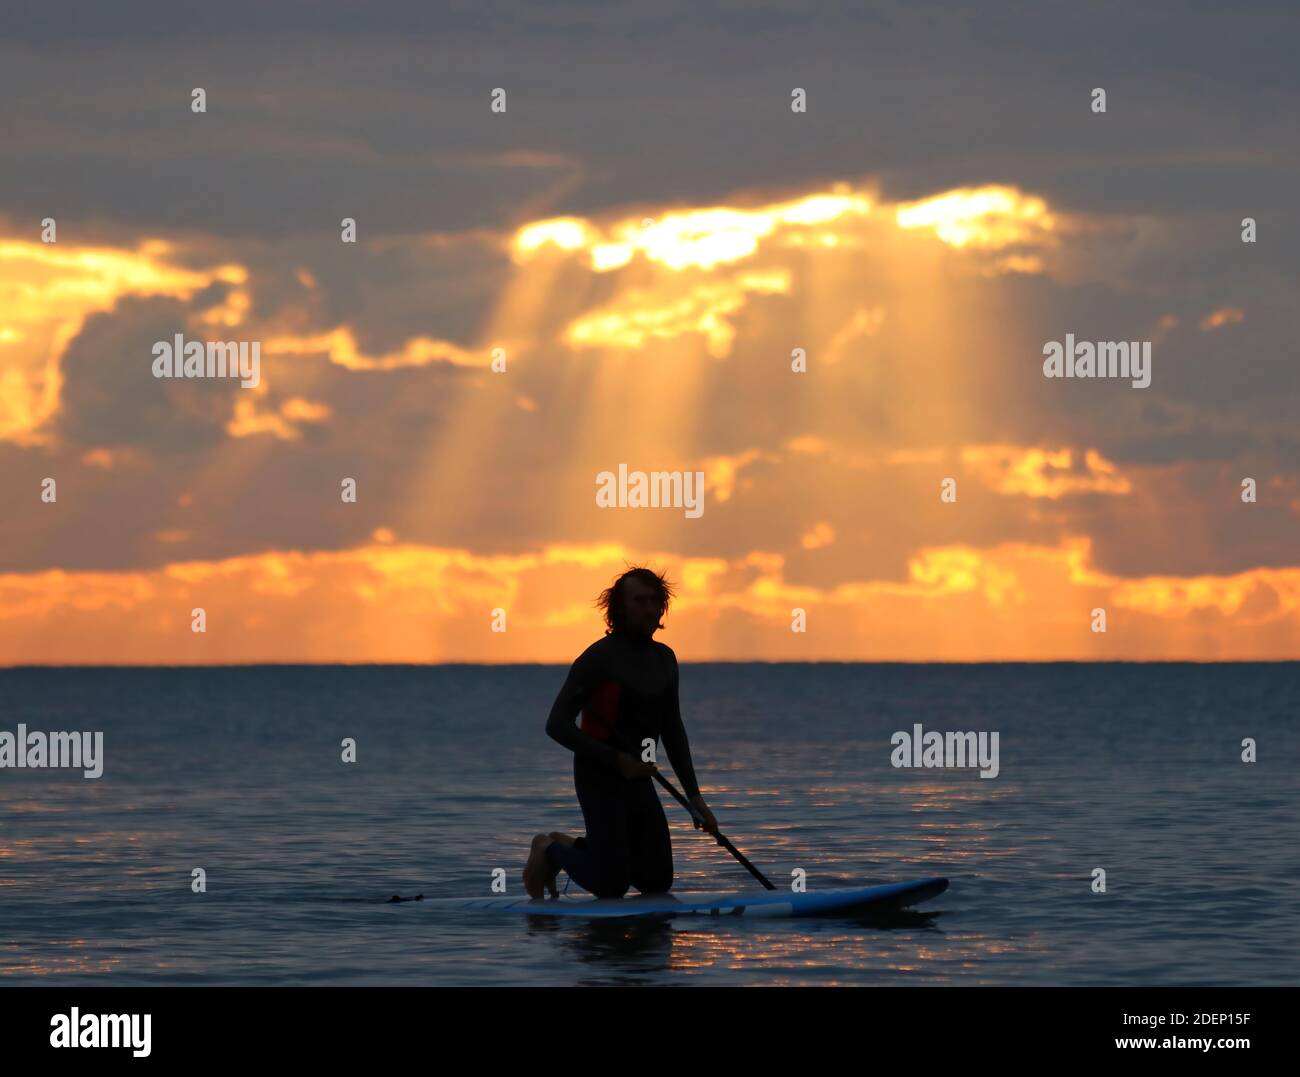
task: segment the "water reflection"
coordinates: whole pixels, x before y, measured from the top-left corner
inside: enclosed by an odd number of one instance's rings
[[[686,975],[708,972],[741,971],[761,974],[763,984],[804,984],[813,973],[824,983],[824,975],[847,962],[878,971],[929,973],[931,983],[947,980],[940,969],[927,970],[927,964],[950,959],[937,945],[943,934],[938,924],[942,913],[913,910],[893,910],[836,920],[796,920],[777,924],[728,918],[726,926],[716,925],[707,917],[591,919],[537,915],[526,917],[528,935],[554,943],[556,964],[572,965],[576,982],[587,985],[664,983],[665,974]],[[600,970],[595,977],[581,970],[591,965]],[[929,935],[936,945],[924,942]]]

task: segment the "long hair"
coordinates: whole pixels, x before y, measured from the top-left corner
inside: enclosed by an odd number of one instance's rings
[[[602,591],[594,604],[602,609],[607,627],[606,636],[625,627],[625,603],[626,581],[636,579],[651,586],[658,592],[662,605],[661,617],[666,614],[675,591],[664,573],[657,573],[647,567],[634,567],[620,575],[611,586]],[[660,624],[657,629],[662,630],[664,626]]]

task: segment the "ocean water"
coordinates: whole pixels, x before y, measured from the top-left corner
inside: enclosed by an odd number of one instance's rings
[[[488,895],[495,867],[517,894],[529,840],[536,831],[582,832],[568,752],[544,736],[544,721],[566,666],[298,667],[0,670],[0,730],[102,730],[105,774],[95,781],[65,770],[0,770],[0,984],[908,985],[1293,985],[1300,977],[1300,795],[1300,664],[915,665],[682,663],[682,705],[698,776],[724,833],[780,887],[801,867],[813,889],[947,875],[948,893],[887,921],[703,920],[603,922],[445,911],[424,903],[387,904],[390,895]],[[891,766],[891,735],[920,723],[925,730],[998,732],[1000,774],[984,780],[975,769],[907,769]],[[757,884],[661,790],[673,835],[677,890],[748,889]],[[342,738],[357,739],[357,763],[340,761]],[[1257,741],[1258,762],[1240,761],[1244,737]],[[191,892],[192,869],[205,870],[207,892]],[[1106,871],[1106,893],[1092,891],[1095,868]]]

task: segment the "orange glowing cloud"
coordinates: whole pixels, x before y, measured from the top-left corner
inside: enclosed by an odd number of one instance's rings
[[[1082,470],[1074,470],[1075,453],[1069,448],[1053,450],[1002,445],[982,445],[964,447],[961,452],[962,465],[982,482],[1000,494],[1058,499],[1068,494],[1095,493],[1122,495],[1131,493],[1132,487],[1128,480],[1117,474],[1115,466],[1094,450],[1085,450]]]
[[[369,355],[361,353],[351,328],[339,327],[325,332],[302,335],[280,334],[262,340],[262,355],[323,355],[332,362],[351,370],[392,370],[407,367],[418,367],[441,361],[460,366],[479,367],[489,366],[493,358],[489,352],[463,348],[451,342],[422,336],[408,339],[401,349],[381,355]]]
[[[827,522],[822,521],[817,523],[802,535],[800,545],[805,549],[817,549],[834,543],[836,535],[834,528]]]
[[[109,310],[126,295],[156,295],[187,299],[216,281],[239,286],[247,280],[247,271],[239,265],[223,265],[200,271],[173,265],[167,258],[176,249],[168,242],[155,239],[143,241],[133,250],[0,239],[0,439],[30,445],[44,441],[39,429],[57,412],[62,381],[59,360],[70,341],[79,333],[88,315]],[[229,297],[215,319],[224,324],[241,313],[245,301]]]
[[[1120,583],[1114,588],[1114,601],[1116,605],[1171,619],[1185,618],[1208,611],[1214,611],[1242,626],[1267,624],[1283,619],[1300,617],[1299,569],[1250,570],[1227,577],[1205,576],[1191,578],[1153,577]]]
[[[885,233],[929,232],[951,247],[991,253],[996,257],[980,262],[976,270],[986,275],[1045,272],[1044,260],[1030,248],[1056,246],[1060,219],[1042,199],[1003,185],[955,190],[881,213],[873,195],[840,182],[826,192],[746,208],[708,207],[667,211],[655,217],[623,216],[603,223],[573,216],[534,221],[518,229],[506,245],[517,266],[549,265],[559,258],[576,259],[596,275],[636,265],[645,269],[599,308],[576,312],[561,335],[568,347],[633,351],[686,334],[700,334],[708,354],[721,360],[732,352],[737,315],[753,296],[790,296],[807,255],[786,264],[787,251],[812,248],[868,250],[880,247]],[[840,362],[862,340],[878,332],[887,316],[881,304],[861,305],[831,333],[818,358],[827,363]]]
[[[738,473],[747,465],[768,455],[755,448],[730,456],[714,456],[703,459],[700,464],[700,470],[704,470],[706,487],[715,503],[724,503],[731,499],[735,491]]]
[[[109,449],[97,448],[85,452],[82,456],[82,463],[88,466],[110,471],[114,464],[114,455]]]
[[[653,339],[670,339],[688,332],[700,333],[705,339],[708,353],[715,358],[725,358],[730,352],[737,331],[729,318],[743,307],[749,294],[780,294],[790,291],[791,277],[787,271],[743,273],[728,281],[698,283],[683,292],[660,297],[641,290],[632,290],[620,296],[615,304],[583,316],[574,321],[565,333],[565,342],[574,349],[589,348],[640,349]]]
[[[956,467],[994,494],[1057,502],[1076,494],[1132,495],[1132,481],[1096,449],[988,444],[937,446],[981,405],[938,369],[983,332],[981,319],[942,291],[952,263],[983,274],[1039,273],[1068,223],[1040,199],[1005,186],[964,188],[895,207],[839,184],[829,192],[747,208],[703,207],[593,221],[575,217],[538,221],[491,240],[512,258],[513,271],[477,346],[419,335],[384,353],[366,354],[346,324],[311,329],[308,310],[280,312],[259,336],[265,357],[319,356],[350,371],[388,371],[439,363],[484,369],[501,342],[561,342],[574,352],[655,353],[655,375],[640,386],[635,363],[578,361],[501,393],[465,392],[429,432],[401,485],[411,496],[384,507],[357,549],[277,550],[215,561],[181,561],[191,540],[212,538],[186,526],[145,531],[137,548],[177,559],[157,569],[111,573],[51,571],[0,575],[0,652],[19,662],[454,661],[568,661],[601,631],[591,598],[629,563],[656,563],[680,584],[666,636],[686,661],[730,658],[954,660],[1216,657],[1239,639],[1243,658],[1300,652],[1300,569],[1255,569],[1229,576],[1123,578],[1097,569],[1089,538],[1069,534],[1056,545],[943,543],[871,548],[888,562],[863,566],[850,505],[820,505],[792,523],[788,550],[738,549],[721,527],[708,537],[727,557],[655,552],[678,541],[680,522],[642,514],[616,541],[545,545],[506,555],[414,544],[409,537],[431,535],[427,505],[481,508],[502,454],[484,450],[557,418],[545,450],[554,535],[571,528],[588,461],[616,442],[625,457],[656,452],[705,472],[711,505],[741,499],[780,465],[838,482],[831,469],[929,468]],[[192,319],[207,326],[244,325],[253,307],[244,271],[228,265],[200,273],[168,266],[165,246],[144,244],[121,263],[42,262],[45,250],[0,262],[0,437],[33,438],[58,405],[57,357],[88,314],[133,293],[187,296],[218,279],[231,286],[224,299]],[[814,430],[758,446],[705,411],[706,383],[722,372],[698,358],[732,356],[741,326],[756,334],[777,321],[805,328],[812,363],[841,364],[827,379],[805,378],[759,429],[799,432],[805,419]],[[255,392],[237,394],[225,432],[232,438],[271,437],[222,449],[246,462],[264,459],[335,415],[314,384],[275,406],[265,380]],[[896,409],[883,429],[864,416],[854,387],[874,386],[879,372],[892,392],[871,403]],[[754,374],[784,375],[791,342],[759,338]],[[182,505],[213,505],[218,467],[183,477]],[[87,468],[129,471],[130,447],[82,454]],[[919,361],[871,367],[877,337]],[[860,250],[885,267],[867,289],[854,271]],[[858,578],[832,584],[820,578],[839,557]],[[1090,632],[1090,611],[1100,605],[1112,614],[1109,634]],[[1028,505],[1023,512],[1064,522],[1067,506]],[[790,632],[792,609],[809,612],[809,632]],[[189,631],[193,607],[208,611],[208,632]],[[1006,503],[984,498],[989,517],[1005,516]],[[722,436],[701,456],[699,431]],[[507,632],[491,629],[496,609],[507,613]],[[300,267],[298,284],[315,290],[316,278]]]
[[[332,409],[328,404],[313,402],[300,398],[291,398],[282,403],[277,411],[259,411],[257,401],[262,394],[254,394],[237,397],[234,403],[234,414],[225,427],[227,434],[234,438],[246,437],[262,433],[268,433],[282,440],[296,440],[301,436],[297,424],[326,422],[332,415]]]
[[[899,205],[894,212],[898,227],[906,230],[923,229],[931,232],[946,244],[958,248],[998,249],[1014,245],[1049,242],[1058,222],[1041,198],[1025,195],[1014,188],[1003,186],[986,186],[978,188],[955,190],[915,202]]]
[[[858,308],[844,325],[831,337],[825,350],[824,361],[829,364],[837,363],[845,357],[851,346],[863,339],[873,336],[879,331],[885,320],[885,309],[881,306],[877,305],[870,308]]]
[[[866,227],[928,230],[953,247],[989,250],[1051,241],[1057,219],[1040,199],[1007,187],[961,188],[879,214],[873,194],[836,182],[828,190],[747,207],[713,206],[665,210],[652,217],[624,216],[603,224],[575,217],[535,221],[516,230],[504,244],[520,268],[552,252],[582,256],[594,274],[627,267],[636,258],[666,274],[625,290],[602,307],[576,312],[561,335],[570,349],[636,350],[689,333],[701,336],[709,356],[725,358],[735,345],[735,317],[753,296],[791,295],[795,268],[783,264],[741,267],[768,249],[778,260],[783,249],[867,247]],[[201,332],[246,325],[253,306],[245,267],[224,264],[200,271],[171,264],[177,247],[160,239],[145,240],[134,251],[9,240],[0,241],[0,438],[33,445],[42,439],[40,429],[57,410],[61,383],[59,358],[89,314],[109,310],[125,295],[156,295],[187,299],[216,281],[231,285],[222,302],[192,316],[191,327]],[[463,367],[488,367],[494,346],[530,347],[530,337],[498,333],[479,349],[428,336],[416,336],[383,355],[362,353],[352,327],[341,325],[312,332],[273,331],[262,334],[263,355],[320,355],[349,370],[392,370],[444,362]],[[859,308],[831,336],[822,358],[832,364],[881,327],[885,312],[878,304]],[[293,420],[249,416],[247,404],[230,420],[233,437],[260,430],[291,438]],[[990,264],[993,271],[1042,271],[1032,252],[1015,251]],[[299,266],[294,274],[306,289],[318,286],[310,271]]]
[[[1199,324],[1199,329],[1204,332],[1212,331],[1231,324],[1237,324],[1243,322],[1245,317],[1244,312],[1237,308],[1228,307],[1219,309],[1214,311],[1201,320]]]
[[[637,255],[676,272],[692,268],[710,270],[722,265],[752,258],[764,240],[792,232],[822,229],[848,218],[867,216],[873,207],[869,195],[851,190],[847,184],[836,184],[830,193],[820,193],[755,208],[709,207],[665,212],[656,218],[620,219],[603,228],[582,218],[568,217],[533,222],[519,229],[511,243],[512,256],[522,264],[552,248],[565,252],[586,252],[589,268],[602,273],[626,266]]]
[[[665,568],[678,587],[665,638],[685,661],[735,658],[719,630],[732,624],[768,655],[789,659],[977,661],[1003,659],[1225,657],[1223,642],[1249,630],[1254,644],[1250,657],[1293,655],[1300,641],[1300,569],[1260,568],[1226,577],[1121,579],[1092,567],[1090,540],[1072,535],[1055,548],[1010,542],[983,549],[960,545],[922,549],[908,561],[906,579],[846,582],[829,588],[787,583],[782,554],[758,551],[730,559],[641,554],[616,544],[553,546],[514,555],[477,555],[465,550],[393,544],[390,529],[378,529],[374,545],[333,552],[278,551],[214,562],[178,562],[144,573],[51,572],[0,575],[0,648],[16,662],[153,662],[199,664],[245,661],[569,661],[602,630],[591,600],[628,562],[649,562]],[[1107,633],[1090,632],[1093,608],[1110,612]],[[808,633],[789,630],[794,609],[808,612]],[[191,632],[192,609],[205,609],[207,633]],[[814,546],[832,537],[825,524],[811,527]],[[506,632],[493,631],[494,610],[506,614]]]

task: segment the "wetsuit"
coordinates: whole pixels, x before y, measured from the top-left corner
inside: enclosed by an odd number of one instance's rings
[[[592,645],[574,662],[549,714],[546,732],[574,752],[574,780],[587,831],[572,847],[553,841],[545,851],[552,866],[565,870],[573,881],[597,897],[622,897],[631,886],[644,893],[668,891],[674,878],[668,824],[652,778],[625,780],[615,767],[620,750],[641,759],[643,739],[662,740],[669,759],[688,797],[699,794],[678,699],[678,669],[675,654],[668,646],[636,633],[613,632]],[[581,711],[581,728],[573,721]]]

